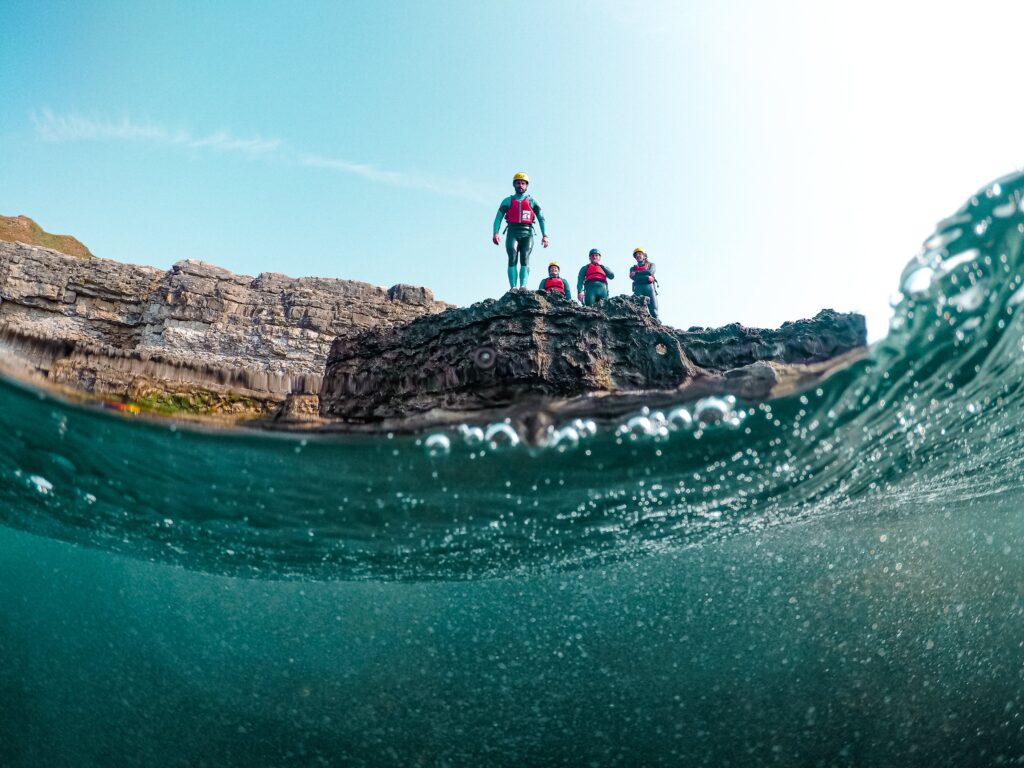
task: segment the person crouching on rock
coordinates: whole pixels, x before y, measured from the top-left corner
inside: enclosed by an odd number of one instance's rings
[[[547,292],[555,292],[560,293],[571,300],[570,287],[567,281],[560,276],[560,265],[554,261],[548,264],[548,277],[540,282],[539,290]]]
[[[641,247],[637,247],[632,254],[637,263],[630,268],[629,275],[632,282],[633,295],[648,297],[648,306],[651,316],[658,318],[657,298],[655,272],[655,266],[653,262],[649,261],[646,253]]]
[[[592,306],[601,300],[606,300],[608,296],[608,286],[607,281],[614,278],[614,272],[600,264],[602,253],[595,247],[589,251],[589,263],[580,269],[577,282],[578,299],[587,306]]]
[[[517,272],[516,268],[518,260],[518,283],[520,288],[524,288],[529,275],[529,257],[533,247],[534,223],[535,218],[539,225],[542,236],[542,244],[546,249],[550,243],[546,234],[545,221],[538,203],[525,192],[530,182],[526,173],[520,172],[514,175],[513,182],[515,193],[502,201],[494,220],[492,242],[496,245],[500,243],[499,230],[503,217],[507,223],[506,248],[508,259],[507,273],[511,291],[516,287]]]

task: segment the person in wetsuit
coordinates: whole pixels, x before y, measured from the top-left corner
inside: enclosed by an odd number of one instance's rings
[[[529,275],[529,257],[533,247],[534,219],[539,224],[543,247],[548,248],[549,240],[546,234],[545,221],[540,209],[540,205],[530,196],[525,193],[530,181],[526,173],[520,172],[513,176],[514,194],[504,199],[500,205],[494,220],[492,242],[496,245],[500,243],[499,230],[503,218],[507,222],[506,249],[508,260],[507,274],[511,290],[516,287],[517,276],[519,288],[524,288]],[[517,275],[517,261],[519,266]]]
[[[656,289],[655,266],[653,262],[649,261],[646,253],[641,247],[637,247],[632,254],[637,263],[630,268],[629,275],[632,282],[632,291],[634,296],[644,296],[648,298],[648,306],[651,316],[658,318],[657,294]]]
[[[607,281],[614,278],[614,273],[606,267],[600,264],[602,254],[597,248],[592,248],[588,255],[589,263],[579,270],[577,283],[578,299],[587,306],[592,306],[599,301],[608,299],[608,286]]]
[[[560,276],[560,265],[555,262],[551,262],[548,266],[548,277],[541,281],[539,290],[547,292],[556,292],[561,293],[567,298],[572,299],[568,282]]]

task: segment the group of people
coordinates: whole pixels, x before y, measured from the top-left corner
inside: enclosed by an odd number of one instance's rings
[[[534,224],[539,225],[543,248],[550,246],[540,205],[526,191],[530,182],[527,173],[519,172],[513,176],[514,193],[502,201],[494,220],[492,242],[496,245],[500,244],[499,230],[504,219],[506,226],[505,244],[508,261],[507,273],[510,289],[525,289],[529,276],[529,259],[534,243]],[[602,254],[598,248],[592,248],[588,255],[589,262],[579,270],[576,288],[577,300],[589,307],[608,298],[608,281],[614,278],[614,273],[601,263]],[[643,248],[637,246],[632,253],[636,263],[629,270],[633,295],[647,297],[647,305],[652,316],[658,318],[655,266]],[[560,265],[554,261],[548,264],[548,277],[541,281],[539,290],[557,292],[571,298],[570,284],[562,277]]]

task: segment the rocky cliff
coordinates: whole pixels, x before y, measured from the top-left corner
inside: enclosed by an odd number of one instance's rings
[[[154,411],[236,417],[267,416],[264,425],[352,429],[412,429],[464,419],[514,418],[525,434],[542,427],[544,420],[571,415],[613,416],[633,408],[721,393],[759,400],[809,385],[865,348],[864,317],[826,311],[771,331],[732,326],[681,331],[653,320],[640,300],[621,296],[589,309],[558,295],[518,291],[459,310],[434,300],[430,290],[400,284],[387,289],[353,281],[290,277],[270,272],[251,278],[191,259],[179,262],[167,271],[94,258],[82,259],[26,243],[0,243],[0,367],[94,397],[127,400]]]
[[[168,271],[95,258],[84,260],[41,247],[0,241],[0,342],[9,365],[13,360],[43,373],[49,381],[104,397],[125,397],[137,400],[168,398],[187,410],[201,401],[213,409],[263,411],[281,401],[288,393],[318,391],[330,343],[363,330],[403,322],[446,308],[428,289],[400,284],[387,289],[353,281],[319,278],[292,278],[272,272],[250,278],[193,259],[179,262]]]
[[[336,340],[331,349],[320,395],[321,415],[354,423],[385,422],[420,417],[425,422],[444,421],[446,416],[498,415],[523,404],[580,403],[592,413],[611,413],[636,406],[638,392],[647,398],[659,392],[671,401],[687,390],[695,396],[720,392],[765,399],[782,384],[813,379],[829,367],[828,363],[866,346],[866,330],[863,316],[824,310],[812,319],[785,324],[778,330],[751,329],[737,324],[717,329],[676,330],[652,319],[640,299],[617,297],[596,308],[583,307],[557,294],[514,291],[505,296],[387,328],[377,328]]]

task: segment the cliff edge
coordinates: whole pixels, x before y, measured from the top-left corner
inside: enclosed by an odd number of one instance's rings
[[[508,417],[519,410],[576,411],[594,416],[611,416],[659,399],[668,402],[711,394],[732,394],[751,399],[766,399],[817,379],[867,347],[864,316],[824,310],[812,319],[786,323],[780,329],[754,329],[735,324],[715,329],[692,328],[682,332],[651,318],[642,299],[621,296],[594,307],[581,306],[556,293],[512,291],[502,297],[424,317],[387,328],[375,328],[333,342],[319,395],[321,416],[354,424],[444,423],[452,420]]]

